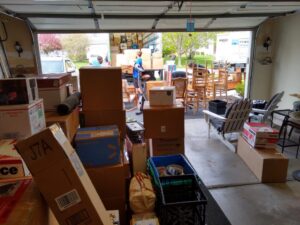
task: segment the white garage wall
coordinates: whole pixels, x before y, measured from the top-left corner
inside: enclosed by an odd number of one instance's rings
[[[298,99],[294,97],[289,96],[289,94],[294,93],[300,93],[300,28],[300,13],[297,14],[284,17],[277,19],[274,29],[276,36],[276,41],[274,45],[274,55],[272,73],[273,73],[271,85],[271,94],[273,94],[284,90],[285,94],[278,108],[292,108],[292,103]]]
[[[288,95],[292,93],[300,93],[300,31],[299,27],[300,21],[300,13],[291,15],[268,20],[261,26],[256,39],[256,47],[253,68],[253,72],[251,94],[251,99],[270,99],[271,96],[278,92],[285,91],[285,94],[278,108],[292,108],[292,103],[299,99],[297,99]],[[272,46],[268,51],[263,47],[263,43],[268,36],[272,38]],[[273,63],[269,65],[261,65],[260,60],[267,56],[272,57]]]

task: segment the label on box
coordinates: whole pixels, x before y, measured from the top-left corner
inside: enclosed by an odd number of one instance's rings
[[[55,198],[55,200],[60,211],[64,211],[64,210],[73,206],[81,202],[81,199],[76,189],[74,189],[64,194],[59,196],[60,197]]]
[[[81,162],[77,154],[75,153],[77,152],[74,152],[70,155],[69,159],[70,157],[71,162],[79,177],[80,177],[84,174],[84,170],[83,170]]]

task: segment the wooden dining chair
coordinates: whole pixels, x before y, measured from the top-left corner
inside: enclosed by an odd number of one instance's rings
[[[202,105],[203,108],[206,108],[206,99],[205,94],[206,96],[206,90],[207,76],[208,72],[207,70],[202,68],[195,67],[193,68],[192,81],[192,87],[187,89],[187,90],[185,98],[185,105],[187,110],[187,107],[193,108],[194,114],[199,110],[199,106]]]
[[[174,86],[175,86],[176,95],[176,99],[179,99],[183,104],[184,106],[184,104],[186,93],[188,82],[188,78],[174,78],[173,80],[172,78],[171,85]]]
[[[215,83],[215,96],[221,98],[225,98],[226,102],[228,99],[227,93],[228,89],[228,74],[225,68],[223,68],[218,70],[218,79]]]

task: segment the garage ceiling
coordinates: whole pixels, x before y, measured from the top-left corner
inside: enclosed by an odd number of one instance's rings
[[[187,19],[191,17],[195,20],[195,26],[196,30],[243,29],[250,29],[256,27],[267,18],[272,17],[283,16],[300,10],[300,1],[274,1],[270,2],[258,1],[152,1],[120,1],[64,0],[0,0],[0,7],[3,12],[25,19],[31,25],[32,29],[41,32],[105,32],[144,31],[184,31],[186,26]]]

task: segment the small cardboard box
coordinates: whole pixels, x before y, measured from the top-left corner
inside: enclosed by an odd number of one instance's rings
[[[11,78],[7,79],[0,79],[0,105],[11,105],[26,104],[30,104],[39,99],[36,78]]]
[[[83,164],[87,167],[96,167],[106,165],[114,165],[120,163],[121,158],[120,157],[120,148],[119,131],[116,125],[109,126],[103,126],[95,127],[79,128],[75,138],[76,151],[80,158]]]
[[[67,87],[66,85],[70,82],[71,82],[71,74],[69,73],[65,73],[63,74],[57,74],[41,75],[37,78],[37,82],[38,86],[39,96],[44,99],[44,103],[45,111],[56,111],[57,106],[61,103],[67,98],[68,94]]]
[[[137,172],[140,172],[147,173],[147,159],[149,155],[147,147],[145,143],[132,143],[128,137],[126,137],[126,144],[129,155],[131,159],[132,171],[134,176]]]
[[[0,141],[0,178],[17,178],[26,176],[30,175],[29,171],[26,165],[16,150],[14,145],[17,141],[13,139],[3,139],[1,140]]]
[[[48,204],[60,225],[80,224],[101,225],[112,224],[105,208],[74,149],[64,134],[61,128],[56,125],[52,126],[32,136],[25,140],[18,142],[16,146],[18,151],[26,163],[40,191],[43,195]]]
[[[241,136],[238,141],[237,153],[243,160],[249,168],[261,182],[269,183],[276,182],[284,182],[286,181],[288,165],[288,159],[274,149],[263,149],[265,150],[256,149],[250,146]]]
[[[146,84],[146,90],[148,100],[149,98],[149,91],[154,87],[158,87],[167,86],[167,82],[165,81],[147,81]]]
[[[150,144],[152,151],[153,156],[167,155],[178,154],[184,154],[185,152],[184,138],[163,139],[159,138],[156,138],[151,140],[152,142],[152,144]]]
[[[120,137],[125,138],[126,132],[126,111],[124,110],[105,110],[97,111],[85,110],[87,111],[83,111],[83,123],[85,127],[105,126],[110,125],[117,125],[120,132]]]
[[[76,133],[79,126],[79,110],[80,109],[76,108],[70,114],[62,116],[54,112],[48,112],[44,115],[46,115],[46,125],[49,126],[50,126],[55,123],[59,123],[65,134],[71,143]]]
[[[244,125],[243,134],[242,134],[245,139],[252,147],[263,148],[274,148],[278,140],[279,132],[278,130],[272,128],[266,124],[262,123],[250,123],[246,122]]]
[[[30,104],[18,105],[14,105],[0,106],[0,138],[4,138],[22,139],[32,135],[40,131],[46,127],[43,103],[42,98]]]
[[[171,106],[175,104],[176,104],[176,96],[175,87],[173,86],[164,86],[160,87],[154,87],[150,89],[149,94],[149,98],[150,106]]]
[[[163,106],[159,107],[153,107],[149,106],[149,102],[145,102],[144,107],[143,113],[144,119],[144,126],[145,130],[144,137],[147,138],[162,138],[166,139],[175,138],[184,138],[184,108],[182,105],[178,104],[172,106],[164,107]]]
[[[121,67],[100,68],[90,67],[81,67],[80,70],[80,83],[82,98],[83,110],[86,111],[117,110],[123,110],[122,85]]]

